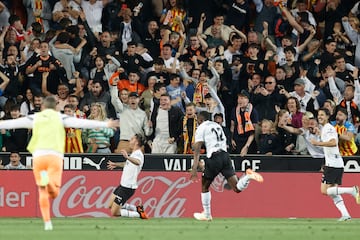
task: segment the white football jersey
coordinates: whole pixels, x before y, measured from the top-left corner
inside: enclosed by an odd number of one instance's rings
[[[137,179],[140,172],[142,168],[144,161],[144,156],[141,150],[137,150],[133,152],[132,152],[130,156],[139,160],[140,160],[140,164],[138,165],[133,164],[133,163],[128,160],[126,160],[125,166],[124,166],[121,178],[121,186],[133,189],[135,189],[138,187],[137,183]]]
[[[338,144],[338,135],[336,130],[329,122],[322,127],[321,132],[321,139],[324,143],[332,139],[335,139],[337,145],[334,147],[324,147],[325,163],[325,165],[331,167],[342,168],[344,167],[344,163],[339,151]]]
[[[213,152],[215,152],[221,150],[225,151],[227,150],[226,141],[226,137],[221,126],[217,123],[210,121],[205,121],[199,125],[195,133],[195,143],[198,142],[204,142],[206,149],[207,153],[207,157],[210,158]]]

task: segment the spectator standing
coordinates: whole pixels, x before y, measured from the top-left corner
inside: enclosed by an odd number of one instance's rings
[[[183,147],[183,154],[192,154],[193,152],[192,145],[193,147],[195,137],[195,133],[197,128],[197,121],[196,108],[195,110],[196,105],[193,103],[188,103],[186,106],[185,115],[183,119]]]
[[[159,28],[157,21],[151,20],[148,24],[146,32],[145,30],[145,35],[143,40],[142,41],[144,45],[144,46],[148,51],[148,52],[154,59],[158,59],[156,58],[160,57],[160,44],[161,38]]]
[[[104,104],[106,110],[106,114],[111,118],[115,118],[115,113],[111,104],[111,100],[110,93],[106,91],[103,89],[103,85],[98,81],[94,81],[93,85],[91,87],[90,91],[86,93],[83,99],[81,100],[80,105],[80,110],[81,110],[88,115],[89,115],[90,107],[92,103],[99,102]]]
[[[77,20],[80,14],[81,9],[80,5],[75,2],[76,1],[68,0],[61,0],[57,2],[56,2],[53,9],[52,13],[52,17],[53,21],[59,23],[62,19],[66,18],[70,19],[73,25],[77,25]]]
[[[250,28],[250,9],[248,1],[244,0],[233,0],[231,5],[227,7],[229,7],[229,9],[226,15],[226,17],[225,24],[229,26],[233,25],[238,29],[245,32],[248,32]]]
[[[33,92],[41,92],[42,74],[45,72],[50,72],[49,77],[50,81],[48,82],[49,86],[48,87],[51,93],[56,93],[57,85],[62,81],[67,82],[66,72],[59,61],[54,57],[50,53],[49,44],[46,42],[42,42],[40,45],[40,50],[39,54],[35,55],[29,59],[26,63],[27,68],[26,69],[26,73],[29,78],[29,86]],[[33,74],[33,77],[29,77],[30,74]]]
[[[91,29],[94,33],[98,33],[102,32],[102,26],[101,21],[103,9],[106,5],[108,2],[108,0],[104,0],[100,1],[95,0],[83,1],[85,0],[81,1],[81,7],[84,13],[85,13],[86,19]]]
[[[348,113],[346,109],[340,107],[340,108],[337,109],[336,114],[336,121],[330,123],[334,126],[339,138],[339,144],[338,142],[339,149],[341,156],[352,156],[357,154],[358,150],[358,149],[355,143],[355,139],[357,132],[354,126],[351,122],[347,121],[347,117]]]
[[[186,19],[186,12],[182,5],[180,0],[169,0],[165,5],[165,7],[162,12],[160,19],[161,24],[170,26],[172,31],[178,32],[180,31],[185,32],[184,22]]]
[[[276,81],[273,76],[269,76],[265,78],[264,87],[260,87],[255,89],[253,93],[251,101],[255,108],[259,114],[259,122],[263,119],[274,120],[276,113],[276,107],[282,108],[286,101],[286,96],[279,94],[279,90],[276,86]]]
[[[84,152],[83,148],[82,137],[82,131],[81,129],[71,128],[65,128],[65,132],[66,136],[65,141],[65,153],[82,153]],[[68,104],[64,106],[64,114],[73,117],[77,117],[75,112],[77,107],[70,104]]]
[[[173,154],[177,152],[177,143],[183,131],[182,126],[183,114],[181,110],[177,107],[171,106],[171,102],[169,94],[162,94],[160,98],[160,104],[157,110],[152,112],[150,120],[153,128],[153,133],[151,139],[153,140],[152,145],[152,153],[171,153]]]
[[[287,99],[287,103],[286,104],[285,109],[289,111],[291,119],[291,125],[296,128],[301,128],[302,126],[303,111],[302,113],[300,110],[301,108],[299,100],[295,97],[292,96]]]
[[[23,98],[24,101],[21,103],[20,110],[20,114],[23,116],[27,116],[30,111],[34,109],[33,100],[33,94],[31,90],[32,89],[26,89],[25,94]]]
[[[256,125],[259,121],[257,111],[249,101],[249,94],[244,90],[238,94],[237,102],[237,106],[232,110],[230,131],[232,136],[231,143],[232,143],[233,153],[240,154],[242,157],[249,153],[256,153],[257,148],[254,140],[255,138],[255,129]]]
[[[112,85],[110,90],[111,96],[111,101],[119,117],[121,122],[120,127],[120,140],[117,147],[115,152],[120,154],[121,150],[132,151],[129,144],[130,139],[136,134],[141,135],[144,139],[152,133],[152,129],[149,125],[147,116],[145,112],[139,108],[139,103],[140,99],[138,93],[134,92],[130,92],[128,104],[123,104],[118,97],[117,80],[115,80]]]
[[[27,13],[27,29],[33,24],[31,23],[37,22],[41,24],[42,30],[43,32],[47,32],[50,28],[50,23],[52,19],[52,8],[48,0],[22,0],[23,4],[26,9]]]
[[[18,129],[0,130],[2,131],[3,141],[3,146],[2,150],[6,152],[16,151],[21,152],[27,152],[26,148],[28,140],[28,129],[24,128],[20,128],[22,129]],[[16,104],[12,105],[10,109],[10,113],[11,119],[17,119],[21,117],[20,110],[20,105]]]
[[[277,134],[274,128],[274,124],[271,120],[263,119],[260,124],[261,128],[261,133],[259,137],[258,148],[258,154],[275,155],[280,154],[281,152],[281,145]]]
[[[295,135],[283,128],[281,127],[285,125],[290,125],[291,127],[289,112],[286,110],[282,109],[277,113],[276,117],[275,122],[274,124],[279,137],[281,149],[280,154],[291,155],[294,149],[295,149],[296,143],[296,135]]]
[[[356,67],[360,67],[360,49],[359,45],[360,41],[359,24],[355,25],[355,27],[353,23],[353,27],[350,23],[349,18],[345,17],[342,18],[342,23],[344,28],[347,35],[350,39],[352,43],[352,44],[356,46],[355,51],[355,57],[354,64]]]
[[[114,129],[110,128],[96,128],[94,129],[88,129],[84,132],[87,145],[88,143],[88,148],[87,152],[92,152],[105,154],[109,154],[111,153],[110,146],[110,138],[113,137],[114,133]],[[107,115],[105,107],[105,104],[104,104],[100,102],[96,102],[92,104],[91,103],[91,107],[90,114],[88,118],[88,119],[102,121],[107,121]]]

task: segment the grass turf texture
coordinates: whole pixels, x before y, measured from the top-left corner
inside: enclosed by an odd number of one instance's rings
[[[54,227],[54,231],[44,231],[42,220],[33,218],[0,218],[0,239],[63,240],[90,240],[99,239],[103,240],[120,239],[129,239],[133,240],[138,239],[174,240],[181,239],[204,239],[208,240],[213,239],[221,240],[234,239],[265,239],[292,240],[297,239],[306,240],[317,239],[315,240],[344,239],[348,240],[355,239],[359,239],[360,229],[360,219],[355,219],[345,222],[337,222],[337,219],[282,219],[232,218],[224,219],[216,218],[211,222],[200,222],[190,218],[168,219],[154,219],[146,220],[123,218],[56,218],[52,220]]]

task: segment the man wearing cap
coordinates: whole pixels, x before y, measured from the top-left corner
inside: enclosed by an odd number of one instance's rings
[[[120,140],[116,150],[114,152],[118,153],[124,149],[128,152],[131,152],[129,141],[135,134],[141,134],[143,137],[148,136],[152,133],[152,128],[149,126],[147,117],[145,112],[138,107],[139,101],[139,95],[135,92],[131,92],[129,95],[129,104],[126,105],[121,102],[118,96],[118,91],[117,84],[118,79],[114,79],[110,91],[111,97],[111,101],[116,111],[120,116]]]
[[[351,122],[347,121],[348,113],[346,109],[341,107],[337,109],[336,116],[336,121],[332,121],[331,123],[335,128],[338,134],[339,138],[339,144],[338,142],[339,149],[341,156],[352,156],[356,154],[358,150],[357,145],[356,147],[355,141],[356,131],[354,126]]]
[[[233,153],[240,153],[240,156],[244,156],[248,153],[256,153],[256,145],[254,140],[255,136],[255,126],[259,121],[258,114],[256,110],[250,102],[249,104],[249,94],[243,89],[238,95],[237,102],[237,106],[232,110],[231,117],[231,122],[230,131],[232,136],[231,141]]]
[[[308,111],[313,112],[318,109],[319,109],[319,104],[316,98],[314,99],[310,93],[306,92],[305,91],[305,83],[304,79],[300,78],[297,78],[294,82],[294,91],[287,93],[285,89],[283,89],[279,92],[282,94],[286,94],[284,95],[288,97],[292,96],[295,97],[299,100],[300,104],[300,112],[304,112]]]

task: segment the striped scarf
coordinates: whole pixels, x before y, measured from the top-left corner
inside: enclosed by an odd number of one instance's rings
[[[180,15],[181,21],[184,21],[186,14],[186,13],[183,9],[173,8],[172,9],[168,11],[171,11],[171,19],[169,21],[171,28],[171,30],[175,32],[179,32],[180,28],[180,24],[177,22],[176,17]]]
[[[243,124],[241,116],[241,111],[240,106],[237,106],[236,109],[236,116],[238,124],[237,125],[237,130],[239,135],[243,134],[246,132],[253,131],[254,129],[254,127],[251,121],[251,115],[253,108],[252,104],[250,102],[246,107],[245,111],[244,112],[245,127],[243,127]]]
[[[193,124],[193,134],[191,140],[191,142],[189,138],[187,124],[188,118],[186,115],[183,119],[183,131],[184,145],[184,149],[183,154],[188,154],[192,153],[192,151],[191,147],[194,143],[195,137],[195,132],[197,128],[197,119],[196,115],[193,119],[194,119]]]
[[[203,104],[204,102],[204,97],[209,91],[208,87],[203,85],[202,83],[197,83],[195,89],[193,98],[193,102],[196,104],[201,103],[199,104]]]
[[[39,10],[42,11],[43,9],[43,4],[42,0],[34,0],[34,5],[35,3],[34,9],[35,11]],[[40,23],[42,27],[42,31],[44,31],[43,26],[43,21],[41,17],[40,16],[36,16],[38,17],[35,17],[35,22],[36,22]]]
[[[352,122],[354,125],[358,123],[359,123],[360,119],[359,121],[360,116],[358,107],[354,101],[352,100],[351,99],[350,104],[351,117]],[[339,106],[340,106],[345,109],[348,110],[347,106],[346,101],[344,98],[340,103]],[[350,117],[350,112],[349,115]],[[349,118],[348,120],[350,120]]]

